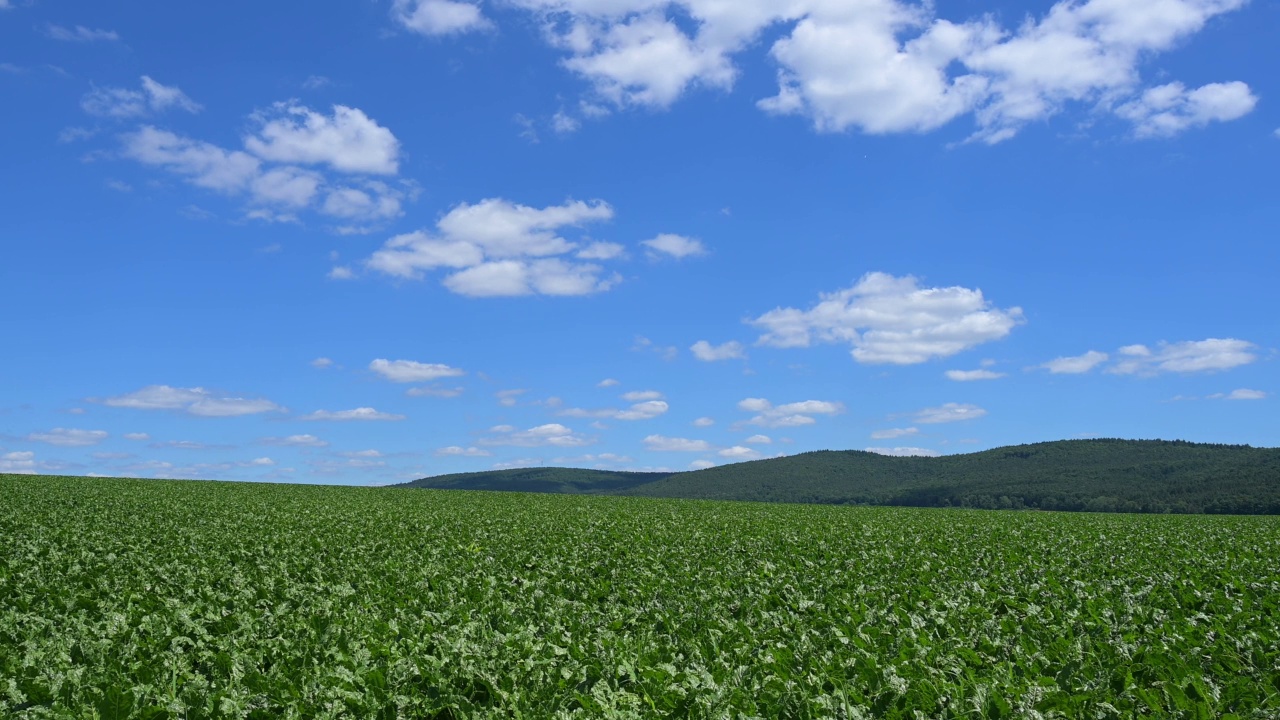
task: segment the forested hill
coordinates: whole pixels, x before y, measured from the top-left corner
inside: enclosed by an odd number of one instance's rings
[[[808,503],[1148,512],[1280,514],[1280,449],[1167,441],[1098,439],[1038,443],[942,457],[891,457],[860,451],[821,451],[678,473],[634,473],[562,468],[539,468],[446,475],[407,483],[411,487],[504,490]]]

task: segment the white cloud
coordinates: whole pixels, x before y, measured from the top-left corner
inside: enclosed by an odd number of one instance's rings
[[[461,396],[464,392],[464,388],[460,386],[451,388],[444,388],[436,386],[420,387],[407,389],[406,394],[411,397],[428,397],[451,398]]]
[[[704,245],[699,240],[669,233],[662,233],[649,240],[640,243],[650,249],[649,255],[654,258],[668,256],[678,259],[705,254],[706,250]]]
[[[186,178],[194,185],[228,194],[246,192],[260,171],[260,162],[249,154],[239,151],[227,151],[214,145],[181,137],[173,133],[144,125],[138,131],[124,135],[124,155],[145,164],[159,166]]]
[[[772,439],[768,436],[761,434],[757,434],[749,437],[744,440],[744,443],[749,444],[772,444]]]
[[[512,407],[516,405],[519,397],[528,391],[525,389],[510,389],[500,391],[496,393],[500,404],[507,407]]]
[[[397,174],[400,144],[391,131],[370,118],[360,109],[335,104],[330,117],[293,103],[276,103],[269,114],[262,114],[255,117],[261,124],[256,133],[245,138],[245,148],[262,159],[278,162],[327,165],[340,172],[388,175]]]
[[[603,261],[615,259],[625,256],[625,248],[620,244],[608,242],[594,242],[577,252],[575,256],[580,259],[589,260],[598,260]]]
[[[416,187],[410,182],[396,186],[366,177],[332,179],[319,170],[279,162],[320,165],[341,173],[395,174],[399,143],[391,133],[356,109],[336,105],[332,118],[294,104],[277,104],[270,115],[254,115],[258,133],[246,137],[244,143],[251,152],[231,150],[146,125],[122,136],[124,157],[162,168],[186,179],[191,184],[232,196],[247,195],[250,203],[245,217],[270,222],[298,222],[299,210],[310,209],[345,223],[335,229],[341,234],[364,233],[373,225],[402,215],[402,204],[416,195]],[[153,104],[164,106],[185,103],[179,91],[143,80]],[[350,270],[337,268],[330,276],[344,280]],[[134,112],[125,107],[116,114]]]
[[[723,449],[718,452],[719,456],[733,460],[747,460],[760,458],[761,454],[757,450],[743,446],[734,446],[729,448]]]
[[[385,379],[398,383],[427,382],[441,378],[462,376],[466,374],[464,370],[437,363],[424,363],[408,360],[401,360],[391,361],[384,359],[375,359],[369,364],[369,369],[380,375]]]
[[[0,455],[0,472],[15,474],[35,474],[37,470],[37,464],[34,453],[29,451],[11,452]]]
[[[311,447],[327,447],[329,443],[313,435],[307,434],[297,434],[284,437],[269,437],[263,438],[258,441],[260,444],[276,446]]]
[[[94,29],[79,25],[69,28],[50,24],[47,29],[49,37],[57,40],[71,42],[86,42],[105,41],[114,42],[120,39],[116,32],[102,29]],[[7,7],[6,3],[0,7]]]
[[[1226,394],[1216,394],[1208,397],[1215,399],[1238,400],[1262,400],[1269,396],[1267,392],[1253,389],[1240,388]]]
[[[706,452],[714,449],[707,441],[665,436],[655,434],[647,436],[643,440],[646,450],[662,452]]]
[[[618,385],[621,383],[617,380],[612,378],[607,378],[597,383],[597,388],[604,388],[613,387]]]
[[[276,464],[274,460],[268,457],[261,457],[248,461],[247,465],[255,467],[266,467],[273,466]]]
[[[45,432],[32,433],[26,436],[27,441],[41,442],[57,446],[70,447],[78,447],[96,445],[108,437],[107,431],[60,428],[61,427]]]
[[[562,410],[559,414],[567,417],[590,418],[603,418],[628,421],[646,420],[654,418],[666,413],[669,409],[668,403],[660,400],[649,400],[632,404],[628,409],[617,409],[609,408],[592,410],[579,408],[569,408]]]
[[[131,393],[102,400],[103,404],[110,406],[146,410],[171,410],[204,417],[231,417],[285,410],[273,402],[263,399],[235,397],[210,391],[199,387],[191,388],[181,388],[164,385],[152,385]]]
[[[620,397],[629,402],[639,402],[663,399],[664,395],[660,392],[653,390],[647,390],[643,391],[633,391],[625,393]]]
[[[870,436],[873,439],[891,439],[908,436],[912,436],[918,434],[918,429],[914,427],[908,427],[906,428],[895,428],[873,431]]]
[[[975,370],[947,370],[944,375],[949,379],[955,381],[963,382],[998,379],[1006,376],[1005,373],[996,372],[984,369],[977,369]]]
[[[334,363],[330,358],[324,357],[319,357],[309,362],[312,366],[318,369],[325,369],[331,367]]]
[[[150,435],[146,433],[126,433],[121,436],[128,440],[139,441],[145,441],[150,439]]]
[[[1188,91],[1182,83],[1176,82],[1148,89],[1138,98],[1117,108],[1117,115],[1134,123],[1134,134],[1139,138],[1170,137],[1189,129],[1206,125],[1211,122],[1235,120],[1251,112],[1256,105],[1258,99],[1244,82],[1213,83]]]
[[[689,348],[698,360],[710,362],[732,359],[742,359],[746,357],[742,344],[736,341],[729,341],[717,346],[713,346],[705,340],[700,340]]]
[[[508,425],[495,426],[490,431],[497,434],[479,439],[478,444],[491,446],[544,447],[577,447],[591,444],[591,440],[576,433],[568,427],[557,423],[550,423],[519,431]]]
[[[777,308],[749,322],[765,330],[756,344],[782,348],[810,346],[814,342],[838,342],[853,345],[852,358],[861,363],[913,364],[953,355],[983,343],[1003,338],[1023,320],[1022,310],[1016,307],[1003,310],[992,307],[980,290],[960,287],[920,288],[914,276],[897,277],[877,272],[865,275],[851,288],[821,295],[819,303],[807,311],[791,308]]]
[[[436,456],[485,457],[489,457],[493,454],[478,447],[447,446],[434,451]]]
[[[436,223],[443,236],[455,241],[470,243],[484,251],[485,255],[492,258],[541,257],[562,254],[574,249],[574,245],[556,233],[562,228],[611,219],[614,211],[608,204],[601,201],[591,202],[569,201],[562,205],[538,209],[513,203],[499,198],[490,198],[473,205],[464,203],[454,208]]]
[[[683,33],[674,22],[656,13],[644,13],[583,36],[590,46],[564,62],[565,66],[590,80],[599,94],[616,105],[668,106],[678,98],[688,86],[694,83],[728,89],[732,84],[736,74],[724,52],[702,46]]]
[[[700,470],[715,467],[716,463],[709,460],[700,459],[692,461],[688,466],[692,470]]]
[[[92,115],[122,119],[138,117],[172,108],[177,108],[190,113],[197,113],[203,108],[178,88],[164,85],[147,76],[142,76],[141,80],[142,90],[133,90],[122,88],[95,88],[82,97],[81,106],[84,111]]]
[[[605,202],[568,201],[563,205],[536,209],[492,197],[473,205],[464,203],[454,208],[437,222],[435,234],[421,231],[395,236],[365,262],[369,268],[394,277],[420,280],[424,272],[442,268],[457,270],[442,281],[446,288],[458,294],[474,297],[516,296],[533,294],[556,295],[582,295],[608,290],[621,279],[616,273],[605,277],[603,268],[598,264],[570,262],[557,257],[577,250],[579,245],[562,236],[563,229],[610,219],[614,210]],[[611,243],[593,243],[579,253],[579,257],[616,257]]]
[[[934,450],[916,447],[867,447],[864,451],[872,453],[889,456],[904,457],[939,457],[940,453]]]
[[[332,280],[348,280],[353,279],[355,275],[351,268],[346,266],[334,266],[325,277]]]
[[[774,428],[807,426],[816,423],[815,415],[834,415],[844,411],[843,404],[836,402],[811,400],[789,403],[775,407],[769,400],[761,398],[746,398],[738,403],[739,409],[757,414],[745,422],[748,424]]]
[[[1039,366],[1054,374],[1079,374],[1086,373],[1109,359],[1109,354],[1091,350],[1080,356],[1062,357],[1046,362]]]
[[[428,36],[438,36],[490,29],[493,25],[483,14],[477,4],[453,0],[395,0],[392,10],[392,17],[407,29]]]
[[[679,351],[677,347],[673,346],[663,346],[655,343],[649,338],[642,336],[637,336],[634,344],[631,349],[633,351],[651,351],[666,361],[671,361],[678,357]]]
[[[312,421],[399,421],[407,418],[403,415],[382,412],[370,407],[361,407],[353,409],[338,411],[317,410],[307,415],[301,416],[299,420]]]
[[[780,30],[768,51],[778,66],[778,93],[757,103],[766,113],[806,115],[819,131],[861,130],[868,133],[925,132],[968,114],[977,124],[973,139],[995,143],[1013,136],[1026,124],[1049,118],[1073,105],[1105,112],[1117,110],[1142,92],[1139,65],[1201,30],[1211,17],[1241,8],[1248,0],[1156,0],[1152,2],[1089,0],[1056,3],[1039,18],[1012,13],[1017,28],[1004,28],[996,15],[948,19],[937,17],[935,5],[889,0],[791,0],[787,2],[699,0],[516,0],[515,4],[537,13],[552,45],[568,54],[563,65],[591,83],[594,97],[581,103],[598,115],[609,111],[601,105],[667,107],[693,87],[730,90],[739,72],[732,57],[759,46],[755,40],[772,27]],[[1170,111],[1184,126],[1243,112],[1238,98],[1207,98]]]
[[[582,122],[561,110],[556,112],[552,118],[552,127],[555,132],[562,135],[573,133],[580,129]]]
[[[1132,374],[1149,376],[1167,372],[1188,373],[1226,370],[1254,362],[1257,358],[1255,345],[1244,340],[1212,338],[1200,341],[1188,341],[1173,343],[1160,343],[1154,350],[1140,344],[1123,347],[1118,352],[1120,358],[1106,372],[1117,374]]]
[[[969,420],[984,417],[987,413],[986,409],[970,404],[947,403],[937,407],[925,408],[915,414],[915,422],[925,424],[948,423]]]
[[[715,425],[715,420],[709,417],[700,417],[691,422],[691,424],[696,427],[709,427]]]

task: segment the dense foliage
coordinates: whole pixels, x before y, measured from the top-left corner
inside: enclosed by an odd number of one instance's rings
[[[1158,441],[1084,440],[1033,444],[944,457],[889,457],[861,451],[827,451],[727,465],[698,471],[666,474],[644,474],[551,468],[440,476],[410,483],[418,487],[600,493],[704,499],[932,507],[1016,508],[1105,512],[1280,514],[1280,449]],[[537,473],[538,487],[522,480],[530,473]]]
[[[0,476],[0,716],[19,718],[535,718],[568,717],[662,718],[1001,718],[1275,718],[1280,711],[1280,526],[1274,518],[1021,513],[704,502],[541,494],[445,492],[250,484]]]

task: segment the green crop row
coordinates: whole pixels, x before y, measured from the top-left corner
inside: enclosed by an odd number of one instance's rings
[[[1280,716],[1280,520],[1264,517],[1144,516],[858,508],[592,497],[215,483],[0,476],[0,717],[29,718],[1001,718],[1274,718]]]

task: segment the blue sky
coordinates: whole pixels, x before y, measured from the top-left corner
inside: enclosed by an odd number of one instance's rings
[[[1280,445],[1276,406],[1280,294],[1275,169],[1280,158],[1275,0],[1099,0],[1002,4],[954,0],[929,6],[890,0],[476,0],[365,0],[342,3],[106,3],[0,0],[0,195],[0,337],[0,471],[380,484],[440,473],[540,464],[625,469],[684,469],[826,448],[912,454],[961,453],[1010,444],[1096,436]]]

